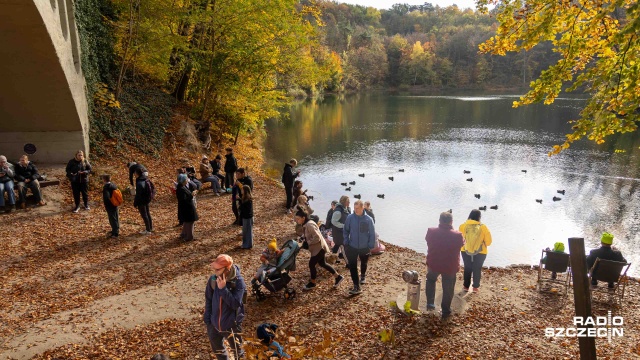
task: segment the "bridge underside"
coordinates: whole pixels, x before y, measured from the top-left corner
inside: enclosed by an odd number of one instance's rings
[[[88,125],[85,83],[80,68],[80,56],[78,36],[75,25],[72,0],[0,0],[0,117],[0,154],[6,155],[10,160],[16,160],[25,152],[25,144],[34,144],[36,152],[29,157],[36,162],[60,163],[72,158],[76,150],[88,151]]]

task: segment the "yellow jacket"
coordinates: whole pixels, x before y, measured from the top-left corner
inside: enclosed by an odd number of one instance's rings
[[[492,241],[491,233],[490,232],[486,225],[474,220],[468,219],[467,221],[459,226],[459,231],[463,234],[463,238],[465,233],[465,229],[468,224],[480,224],[481,237],[483,242],[482,247],[480,254],[487,254],[487,247],[491,245]],[[461,249],[461,251],[464,251],[464,245]]]

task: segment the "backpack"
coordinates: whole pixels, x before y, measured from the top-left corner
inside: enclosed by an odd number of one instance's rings
[[[145,182],[147,194],[149,201],[153,201],[155,198],[156,194],[156,190],[155,186],[152,181],[148,178],[144,180],[146,181]]]
[[[464,234],[465,241],[464,250],[467,254],[471,256],[479,254],[482,249],[482,245],[484,242],[481,238],[482,233],[481,228],[482,224],[467,224],[464,230]]]
[[[124,201],[123,196],[120,190],[118,189],[114,189],[116,190],[113,190],[110,200],[110,201],[112,205],[117,207],[121,205]]]

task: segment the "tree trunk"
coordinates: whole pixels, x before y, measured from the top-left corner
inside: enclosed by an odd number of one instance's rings
[[[133,39],[133,33],[134,11],[134,0],[129,0],[129,16],[128,37],[126,43],[124,47],[124,51],[122,59],[122,63],[120,69],[118,77],[114,96],[116,101],[117,101],[121,92],[121,88],[126,66],[128,53],[130,48],[131,43]]]

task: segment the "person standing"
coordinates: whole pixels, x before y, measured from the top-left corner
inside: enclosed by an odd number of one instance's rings
[[[199,168],[199,170],[201,177],[201,181],[203,184],[207,182],[211,182],[211,187],[216,196],[219,196],[221,191],[220,185],[217,177],[213,175],[213,170],[210,164],[206,155],[203,155]]]
[[[129,178],[130,186],[134,187],[134,175],[139,169],[144,176],[148,177],[148,171],[143,165],[138,163],[134,161],[127,163],[127,166],[129,174]]]
[[[249,185],[244,185],[240,184],[238,179],[237,183],[241,190],[240,205],[240,215],[242,222],[242,249],[251,249],[253,246],[253,224],[254,220],[253,207],[253,200],[251,188]]]
[[[595,263],[597,258],[599,258],[602,260],[608,260],[626,263],[626,259],[623,256],[621,252],[612,248],[612,244],[614,237],[611,233],[606,232],[602,234],[601,241],[601,247],[597,249],[591,250],[589,254],[586,258],[587,264],[587,268],[590,270]],[[597,280],[591,279],[591,286],[597,286]],[[614,288],[614,283],[608,283],[608,288]]]
[[[233,153],[233,149],[231,147],[227,147],[226,150],[224,170],[225,172],[225,188],[231,188],[234,183],[234,175],[238,168],[237,161]]]
[[[153,225],[150,210],[151,194],[152,190],[147,182],[148,179],[146,175],[145,176],[139,168],[136,172],[136,194],[135,194],[133,206],[137,208],[145,224],[145,229],[139,233],[143,235],[150,235],[153,231]]]
[[[0,155],[0,207],[4,207],[7,213],[15,211],[15,197],[14,188],[15,184],[14,181],[15,173],[13,165],[7,161],[7,159],[4,155]],[[5,207],[4,192],[6,192],[8,199],[8,203]]]
[[[17,187],[19,192],[19,200],[21,208],[26,208],[26,197],[27,189],[31,189],[36,201],[37,205],[42,206],[47,204],[42,200],[42,196],[40,186],[38,179],[40,175],[36,166],[31,162],[29,160],[27,155],[23,155],[20,159],[17,167],[15,167],[15,179],[17,183]]]
[[[371,249],[375,248],[375,226],[372,219],[364,213],[364,205],[361,200],[357,200],[354,204],[354,213],[347,216],[343,229],[344,243],[347,259],[354,287],[348,294],[356,295],[361,293],[360,285],[366,284],[366,277],[367,265]],[[361,273],[359,278],[357,263],[359,257],[361,265]]]
[[[460,225],[459,230],[464,237],[465,243],[461,250],[461,254],[464,264],[464,268],[463,287],[464,291],[468,291],[473,277],[473,293],[479,293],[482,266],[487,256],[487,247],[491,245],[492,241],[491,233],[485,224],[480,223],[481,214],[480,210],[474,208],[470,213],[466,222]]]
[[[103,201],[108,217],[109,223],[111,227],[110,238],[117,238],[119,235],[119,215],[118,206],[114,205],[111,200],[113,195],[113,192],[117,190],[117,185],[111,182],[111,175],[106,174],[101,176],[103,181]]]
[[[300,171],[293,170],[297,165],[297,160],[293,158],[288,162],[290,163],[285,164],[282,177],[282,182],[284,186],[286,195],[286,205],[287,213],[290,213],[294,205],[293,202],[293,189],[295,178],[300,175]]]
[[[325,229],[327,230],[331,230],[332,228],[332,217],[335,210],[336,206],[338,203],[338,201],[334,200],[331,203],[331,207],[327,213],[325,224]]]
[[[317,225],[314,221],[310,220],[308,213],[301,209],[299,209],[294,216],[295,222],[303,227],[303,235],[311,255],[309,262],[310,276],[310,280],[302,290],[310,290],[316,287],[317,269],[316,270],[317,265],[321,266],[332,274],[335,280],[333,287],[337,288],[344,278],[330,265],[326,263],[325,256],[329,250],[328,246]]]
[[[371,217],[374,223],[375,223],[375,216],[371,207],[371,205],[369,201],[365,201],[364,204],[364,210],[367,215]]]
[[[224,340],[227,339],[235,359],[244,358],[244,351],[242,347],[242,324],[245,314],[243,299],[246,289],[246,285],[238,266],[233,264],[233,259],[229,255],[221,254],[210,265],[214,273],[208,280],[205,292],[205,307],[203,319],[207,327],[207,332],[211,347],[217,360],[228,360],[229,358],[227,350],[224,345]]]
[[[464,244],[463,236],[460,232],[453,230],[452,223],[452,214],[448,212],[444,212],[440,214],[438,227],[429,228],[425,237],[427,244],[427,273],[425,290],[427,299],[427,310],[431,310],[435,309],[434,301],[435,297],[436,283],[439,276],[442,276],[442,289],[443,293],[441,305],[442,311],[442,319],[445,320],[451,315],[451,303],[453,298],[456,279],[456,275],[459,269],[459,250]]]
[[[198,216],[194,199],[197,190],[191,191],[188,186],[188,178],[186,174],[179,174],[177,178],[178,186],[176,190],[176,195],[178,202],[178,219],[183,225],[182,231],[180,235],[180,238],[185,241],[190,241],[194,240],[193,232],[194,230],[194,223],[198,220]]]
[[[74,158],[69,161],[66,167],[66,175],[71,183],[75,206],[73,212],[76,213],[80,210],[80,196],[81,194],[85,210],[90,210],[88,202],[88,178],[92,168],[89,162],[85,158],[82,150],[78,150],[76,153]]]
[[[344,257],[344,236],[343,231],[346,220],[348,215],[352,213],[349,207],[350,201],[349,197],[345,195],[340,197],[339,202],[335,207],[331,220],[331,224],[332,234],[334,245],[331,251],[335,254],[340,251],[340,256]],[[347,263],[348,268],[348,259],[346,259]],[[342,251],[339,250],[342,248]]]
[[[240,202],[241,190],[242,186],[247,185],[253,190],[253,181],[251,177],[247,174],[244,168],[239,168],[236,172],[236,176],[237,180],[234,184],[231,191],[232,195],[232,210],[236,218],[235,225],[242,226],[243,224],[239,209],[241,201]]]

